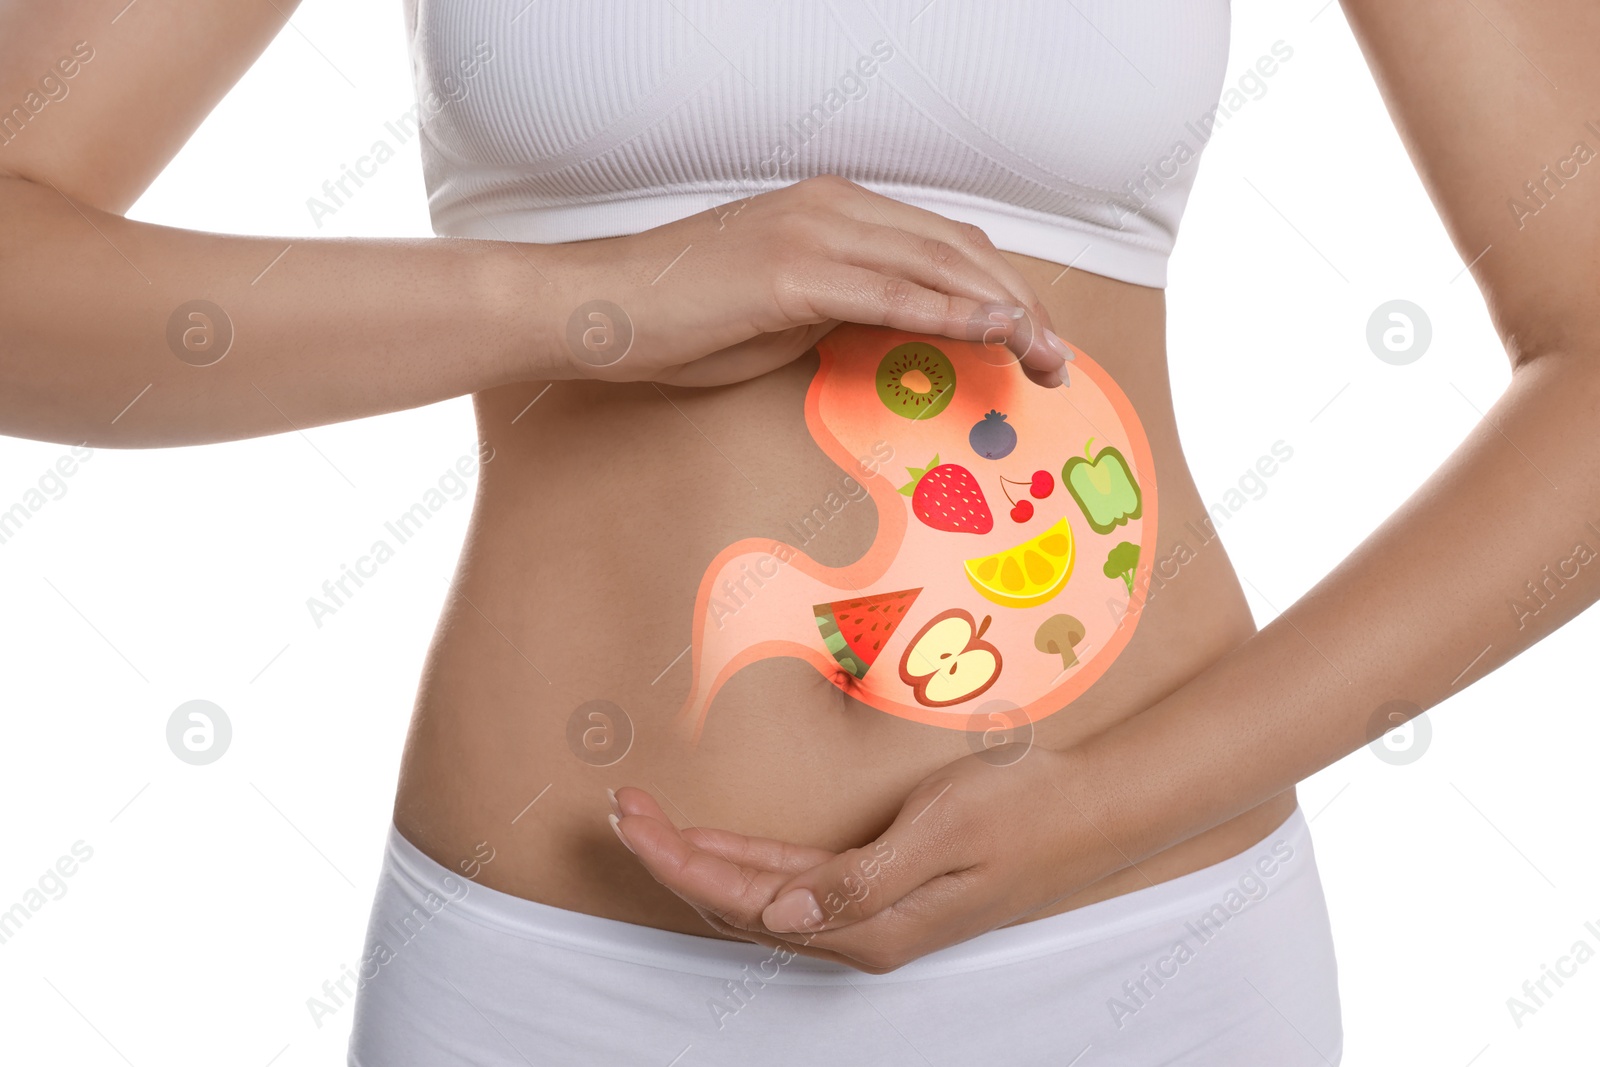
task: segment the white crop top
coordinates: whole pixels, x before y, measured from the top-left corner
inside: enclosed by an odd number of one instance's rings
[[[421,129],[421,149],[432,222],[440,235],[555,243],[632,233],[823,173],[839,174],[882,194],[982,227],[999,247],[1137,284],[1160,287],[1221,90],[1230,34],[1227,0],[406,0]]]

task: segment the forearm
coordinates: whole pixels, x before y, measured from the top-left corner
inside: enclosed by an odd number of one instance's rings
[[[414,407],[520,379],[558,375],[561,318],[545,247],[460,240],[313,240],[226,236],[139,223],[68,200],[47,185],[0,177],[0,219],[6,234],[0,260],[0,433],[103,447],[146,447],[204,443],[285,431]],[[191,317],[179,308],[196,300],[207,300],[223,313]]]
[[[1134,862],[1244,812],[1374,739],[1381,708],[1398,700],[1425,710],[1516,655],[1600,598],[1600,455],[1586,442],[1600,412],[1600,352],[1556,353],[1521,365],[1507,391],[1440,470],[1345,561],[1271,624],[1166,699],[1090,741],[1084,752],[1093,785],[1075,800],[1116,847],[1108,863]]]

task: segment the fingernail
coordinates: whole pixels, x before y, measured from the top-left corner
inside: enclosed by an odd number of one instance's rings
[[[823,916],[814,895],[807,889],[793,889],[783,894],[765,909],[762,915],[762,922],[769,931],[781,933],[796,932],[809,928],[814,928],[822,922]]]
[[[635,851],[620,829],[620,818],[615,814],[609,814],[608,820],[611,827],[619,840],[628,850],[631,854]]]
[[[619,817],[623,814],[614,790],[608,787],[606,791],[613,812]]]
[[[1072,361],[1076,358],[1071,347],[1050,329],[1046,328],[1043,332],[1047,341],[1057,353],[1066,361]]]

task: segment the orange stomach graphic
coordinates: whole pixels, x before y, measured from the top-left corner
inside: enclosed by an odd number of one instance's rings
[[[919,722],[963,730],[991,730],[997,718],[1014,727],[1060,711],[1099,677],[1130,639],[1150,576],[1156,531],[1156,492],[1150,448],[1132,406],[1108,374],[1080,350],[1068,367],[1071,384],[1054,390],[1035,386],[999,348],[847,323],[819,342],[820,364],[805,399],[807,429],[828,456],[863,483],[878,512],[878,535],[861,560],[841,568],[826,567],[781,541],[745,539],[718,553],[700,582],[692,631],[692,689],[678,718],[698,736],[717,692],[738,669],[760,659],[788,656],[805,660],[853,697],[879,710]]]

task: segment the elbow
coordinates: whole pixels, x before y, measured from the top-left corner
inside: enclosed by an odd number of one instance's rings
[[[1547,254],[1538,260],[1508,256],[1478,277],[1492,322],[1516,374],[1536,365],[1559,361],[1596,365],[1600,355],[1600,256],[1578,256],[1569,248],[1562,254]]]

